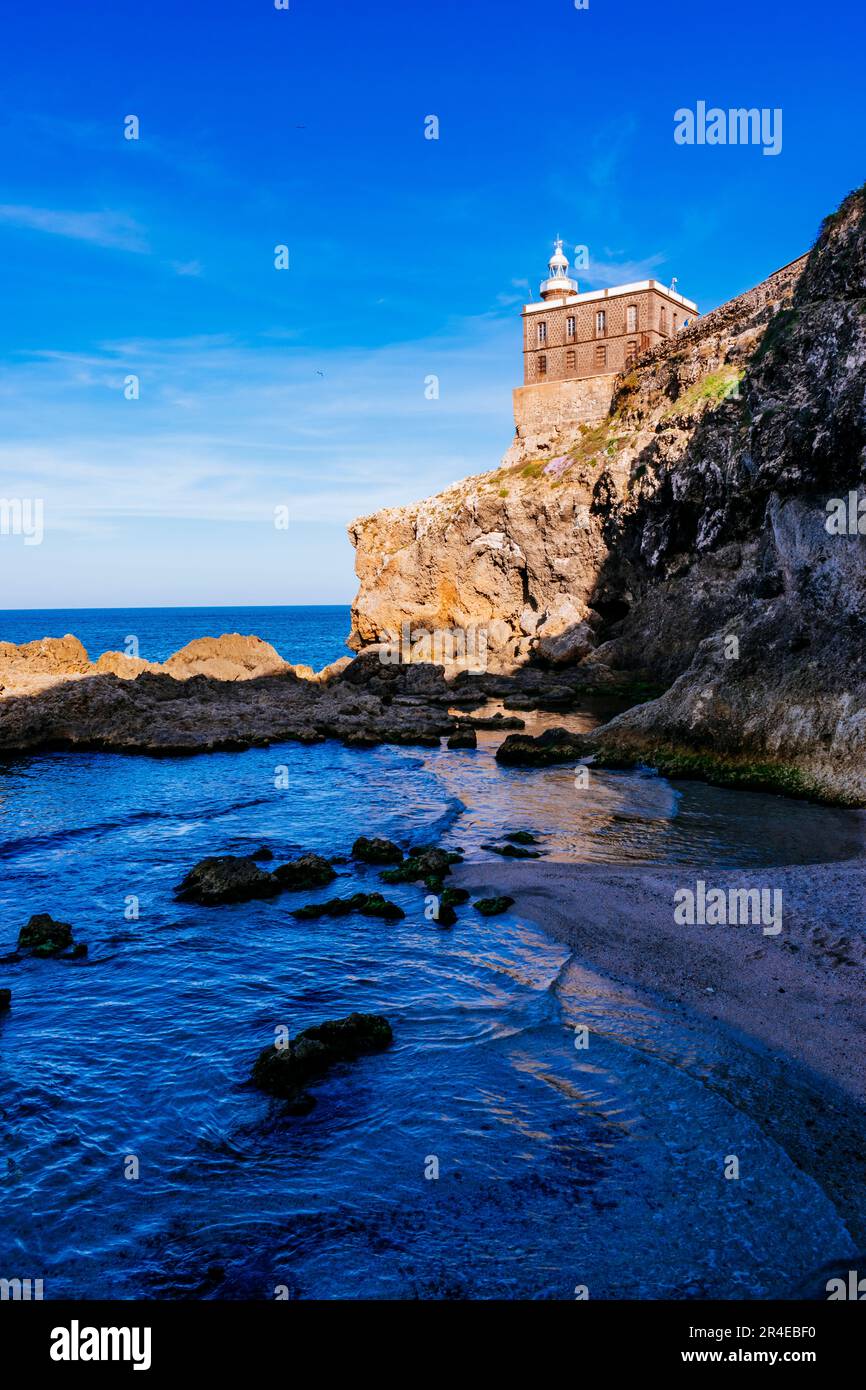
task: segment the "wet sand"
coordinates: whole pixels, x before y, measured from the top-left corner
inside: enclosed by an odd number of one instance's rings
[[[866,862],[862,860],[734,872],[668,867],[618,867],[545,860],[469,863],[455,869],[453,881],[479,897],[506,893],[514,898],[516,911],[570,946],[580,961],[667,1008],[682,1010],[729,1034],[743,1063],[703,1079],[758,1118],[801,1168],[811,1174],[831,1196],[856,1240],[866,1246],[866,994],[862,985],[866,960]],[[674,893],[694,887],[699,877],[710,887],[765,887],[782,891],[782,931],[765,936],[761,925],[681,925],[674,921]]]

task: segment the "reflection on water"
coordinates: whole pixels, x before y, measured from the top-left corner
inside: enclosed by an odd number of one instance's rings
[[[85,962],[30,961],[0,967],[0,985],[13,988],[13,1007],[0,1024],[0,1267],[45,1278],[47,1296],[271,1297],[278,1285],[298,1297],[569,1297],[584,1283],[595,1297],[767,1295],[853,1247],[830,1201],[747,1116],[703,1082],[725,1061],[724,1046],[571,962],[566,949],[526,921],[482,919],[468,906],[450,932],[425,920],[422,891],[405,885],[386,890],[408,913],[398,924],[355,918],[296,923],[287,910],[309,894],[210,910],[174,903],[173,888],[190,864],[209,853],[241,853],[267,842],[279,860],[305,848],[344,855],[358,833],[460,844],[471,858],[506,828],[534,829],[556,857],[731,863],[772,861],[780,848],[852,844],[860,821],[845,813],[630,774],[594,773],[579,793],[571,769],[497,769],[492,735],[477,751],[348,750],[331,743],[175,760],[60,753],[19,760],[0,779],[0,955],[31,912],[48,911],[71,922],[91,951]],[[317,1087],[318,1105],[301,1119],[245,1086],[252,1060],[280,1023],[296,1030],[355,1009],[384,1011],[395,1026],[394,1049],[335,1072]],[[333,892],[378,886],[376,871],[344,864]],[[722,1180],[719,1155],[738,1153],[744,1176],[736,1185]],[[274,766],[290,767],[289,793],[275,790]],[[578,1022],[593,1031],[588,1052],[573,1046]],[[123,1177],[130,1153],[141,1162],[137,1181]],[[140,899],[138,921],[123,915],[130,894]]]
[[[548,857],[576,861],[670,863],[717,866],[825,862],[863,854],[865,821],[861,813],[811,804],[768,793],[729,790],[694,781],[670,782],[647,771],[620,772],[591,768],[585,783],[576,764],[538,769],[500,766],[493,757],[504,735],[479,730],[479,749],[437,762],[443,783],[466,807],[459,834],[479,845],[500,835],[503,827],[543,827]],[[525,713],[526,732],[533,735],[557,723],[582,732],[594,726],[591,717]]]

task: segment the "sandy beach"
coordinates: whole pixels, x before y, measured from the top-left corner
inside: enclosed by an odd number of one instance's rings
[[[866,1244],[866,1160],[864,1156],[866,1081],[862,1042],[866,1033],[866,1003],[861,986],[866,946],[866,863],[860,858],[836,863],[781,867],[749,873],[676,868],[619,867],[546,861],[468,864],[455,870],[454,881],[480,895],[508,894],[515,899],[514,910],[570,946],[580,962],[659,1005],[702,1019],[718,1033],[728,1034],[736,1062],[722,1073],[701,1078],[754,1117],[831,1196],[858,1242]],[[700,877],[717,888],[765,886],[782,891],[783,923],[778,935],[765,935],[761,925],[678,925],[674,919],[674,894]]]

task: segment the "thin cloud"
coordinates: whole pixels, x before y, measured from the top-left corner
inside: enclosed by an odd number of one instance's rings
[[[123,214],[111,212],[79,212],[40,208],[29,205],[8,205],[0,205],[0,220],[10,225],[85,242],[107,248],[124,250],[145,255],[149,250],[143,229],[132,219]]]

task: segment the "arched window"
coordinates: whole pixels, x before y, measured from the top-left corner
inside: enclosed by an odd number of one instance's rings
[[[659,320],[660,333],[666,334],[667,330],[666,315],[666,309],[663,305],[660,309]]]
[[[596,314],[596,335],[600,337],[605,335],[606,329],[606,314],[604,310],[599,310]]]

